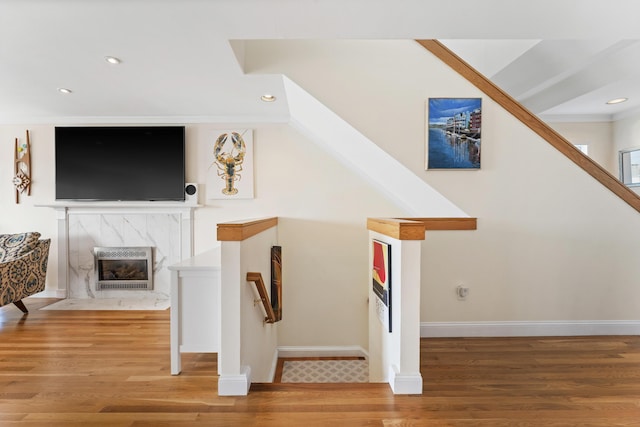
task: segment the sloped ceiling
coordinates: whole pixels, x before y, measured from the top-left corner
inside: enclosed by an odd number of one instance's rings
[[[598,40],[444,40],[447,46],[530,110],[544,119],[590,121],[611,120],[640,111],[640,42],[636,40]],[[629,101],[614,105],[606,105],[607,101],[625,96]],[[489,61],[484,53],[489,51],[494,55]]]
[[[615,10],[601,0],[542,0],[533,2],[458,0],[453,8],[449,2],[425,0],[210,0],[0,0],[0,123],[71,123],[233,121],[256,122],[287,121],[288,109],[280,75],[244,75],[242,71],[242,40],[299,38],[320,39],[446,39],[463,57],[539,114],[615,118],[637,107],[640,90],[634,76],[638,75],[640,28],[636,23],[640,5],[636,0],[617,0]],[[620,96],[630,97],[628,102],[612,108],[602,108],[604,100]],[[110,54],[123,60],[121,65],[110,65],[103,59]],[[263,103],[259,97],[266,92],[276,96],[276,103]],[[58,88],[69,88],[72,94],[59,94]],[[467,41],[464,48],[452,42]],[[501,42],[500,55],[493,48]]]

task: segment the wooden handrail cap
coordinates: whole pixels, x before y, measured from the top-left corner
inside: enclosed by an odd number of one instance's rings
[[[255,219],[234,221],[223,223],[219,223],[217,226],[217,241],[242,241],[259,233],[275,226],[278,224],[278,217],[270,217],[272,218]]]

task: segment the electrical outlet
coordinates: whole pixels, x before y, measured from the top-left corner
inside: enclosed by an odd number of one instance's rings
[[[466,300],[467,297],[469,293],[469,288],[462,285],[458,285],[456,289],[456,293],[458,300]]]

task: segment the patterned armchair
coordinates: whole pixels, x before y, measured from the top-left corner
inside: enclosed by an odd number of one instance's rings
[[[21,299],[44,290],[50,243],[50,239],[40,239],[40,232],[29,232],[17,234],[0,234],[0,307],[12,303],[25,313],[29,313]]]

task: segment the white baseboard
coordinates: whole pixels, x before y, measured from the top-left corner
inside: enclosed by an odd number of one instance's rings
[[[247,366],[243,366],[241,369],[242,372],[238,375],[220,374],[218,381],[218,396],[247,396],[251,383],[251,369]]]
[[[277,348],[273,354],[273,356],[271,366],[271,370],[269,374],[269,378],[271,378],[270,382],[274,382],[276,374],[278,362],[279,352]]]
[[[640,335],[640,321],[633,320],[617,321],[534,321],[530,322],[522,321],[487,322],[422,322],[420,326],[420,337],[504,337],[527,336],[575,336],[598,335]]]
[[[368,352],[359,346],[279,346],[277,350],[278,357],[364,357],[368,359]]]
[[[406,374],[402,374],[398,372],[397,366],[393,365],[389,370],[389,384],[394,394],[422,394],[423,379],[420,373]]]

